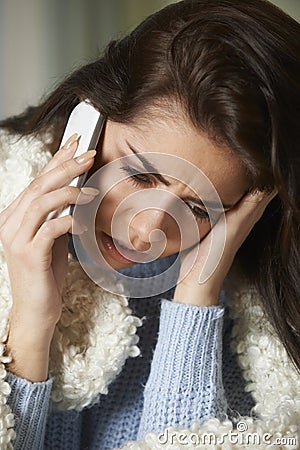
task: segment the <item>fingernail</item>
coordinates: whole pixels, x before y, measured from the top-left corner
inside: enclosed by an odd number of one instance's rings
[[[251,197],[253,197],[259,199],[263,199],[265,196],[266,195],[264,191],[259,189],[257,189],[252,191],[247,194]]]
[[[77,221],[73,220],[72,229],[71,231],[73,235],[74,234],[79,235],[84,233],[84,232],[88,231],[88,229],[86,225],[82,224]]]
[[[81,187],[81,192],[85,195],[92,196],[96,196],[101,192],[98,189],[90,187],[83,187],[82,189]]]
[[[95,199],[95,197],[101,192],[97,189],[88,187],[83,187],[85,188],[81,188],[81,191],[77,199],[76,203],[79,204],[84,204],[87,202],[89,202]]]
[[[94,150],[90,150],[80,156],[76,158],[75,157],[75,161],[79,164],[85,164],[89,162],[90,162],[91,159],[96,155],[96,151]]]
[[[69,150],[72,145],[78,141],[79,137],[77,133],[74,133],[66,142],[63,146],[62,148],[65,150]]]
[[[70,141],[66,147],[63,147],[64,151],[67,153],[74,153],[78,146],[79,141],[81,137],[76,134],[76,139],[72,139],[72,141]]]

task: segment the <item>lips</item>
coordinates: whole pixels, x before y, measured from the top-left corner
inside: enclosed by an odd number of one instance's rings
[[[115,239],[113,240],[111,236],[102,231],[100,233],[100,240],[101,246],[104,251],[108,256],[116,261],[127,264],[137,263],[139,261],[137,255],[140,253],[133,250],[131,250],[124,246],[123,249],[123,244]]]
[[[129,247],[127,247],[120,241],[115,238],[114,239],[114,243],[117,244],[118,247],[122,248],[122,249],[130,252],[134,252],[134,253],[137,251],[127,248]]]

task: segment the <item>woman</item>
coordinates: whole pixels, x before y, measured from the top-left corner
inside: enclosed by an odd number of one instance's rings
[[[299,108],[300,28],[298,23],[271,4],[261,0],[238,1],[234,0],[185,0],[167,7],[147,19],[127,37],[109,45],[103,57],[72,74],[40,105],[29,109],[23,115],[2,121],[3,188],[5,208],[0,215],[0,234],[7,265],[12,301],[9,317],[9,334],[2,333],[6,346],[7,375],[1,391],[8,396],[8,405],[3,404],[4,446],[15,438],[15,448],[95,449],[132,448],[186,448],[187,443],[206,449],[200,438],[206,432],[213,433],[219,447],[243,448],[246,433],[259,433],[260,445],[269,445],[275,435],[282,438],[278,448],[287,448],[287,437],[294,438],[300,418],[299,397],[299,199],[300,195],[298,146],[300,135],[297,119]],[[179,251],[182,258],[178,281],[171,290],[162,289],[154,296],[131,295],[130,304],[137,316],[145,318],[145,327],[140,333],[141,358],[128,360],[119,375],[127,357],[137,355],[135,330],[141,323],[127,307],[126,299],[108,295],[87,278],[72,259],[67,269],[67,233],[74,225],[71,216],[46,220],[50,212],[67,204],[93,202],[96,191],[85,191],[85,199],[77,188],[66,188],[72,178],[88,171],[90,180],[96,172],[125,156],[141,160],[141,155],[166,154],[172,163],[182,158],[210,180],[224,206],[227,230],[226,242],[217,267],[199,284],[198,280],[208,255],[212,230],[221,233],[222,216],[209,214],[184,182],[169,175],[165,177],[127,165],[123,181],[107,192],[97,214],[95,228],[97,242],[107,264],[122,274],[151,277],[170,266]],[[97,152],[90,152],[78,161],[73,159],[77,146],[75,135],[56,153],[68,116],[75,105],[86,98],[108,119]],[[123,233],[113,237],[122,241],[113,248],[110,232],[114,212],[122,201],[136,193],[145,200],[149,189],[161,192],[157,208],[141,208],[128,224],[128,241]],[[164,202],[171,194],[180,199],[194,215],[201,243],[191,242],[181,249],[179,231]],[[137,256],[152,244],[150,233],[157,229],[165,232],[166,246],[156,259],[143,264],[133,264]],[[181,277],[182,268],[195,243],[199,252],[188,273]],[[15,176],[11,154],[25,178],[13,189]],[[122,246],[134,248],[131,262],[119,257]],[[236,426],[239,440],[234,442],[232,427],[239,415],[245,416]],[[47,149],[56,154],[40,172],[48,156]],[[229,345],[231,332],[235,353],[240,354],[238,362]],[[10,408],[15,415],[15,437],[12,430]],[[258,442],[248,442],[246,448],[258,448]],[[110,303],[117,307],[107,319]],[[2,298],[9,304],[6,287]],[[228,305],[235,327],[227,315]]]

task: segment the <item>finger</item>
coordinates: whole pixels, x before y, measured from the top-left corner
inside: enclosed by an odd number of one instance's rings
[[[45,174],[56,167],[64,161],[65,161],[73,157],[78,147],[79,134],[75,133],[66,141],[63,145],[54,155],[49,162],[43,169],[39,175],[40,176]]]
[[[238,225],[238,220],[243,220],[246,218],[252,218],[256,222],[261,217],[267,206],[273,198],[277,195],[278,191],[275,189],[271,192],[259,191],[251,192],[241,199],[239,203],[232,209],[226,212],[226,216],[227,220],[233,218]]]
[[[5,225],[5,224],[10,216],[16,209],[20,203],[21,200],[24,192],[23,190],[15,199],[12,203],[11,203],[5,208],[0,212],[0,228]]]
[[[253,228],[263,215],[267,206],[273,198],[277,195],[276,189],[269,193],[258,191],[250,193],[243,198],[236,207],[226,212],[224,219],[226,222],[226,237],[225,250],[234,255],[248,236]]]
[[[66,186],[58,190],[46,194],[34,200],[25,214],[22,222],[19,227],[21,231],[20,236],[14,237],[14,241],[18,241],[17,245],[21,248],[28,242],[32,240],[50,212],[53,211],[59,210],[71,204],[86,204],[92,201],[99,193],[98,189],[90,188],[82,188],[82,189],[70,186]]]
[[[203,268],[198,280],[201,284],[207,281],[217,269],[220,273],[219,279],[222,280],[225,275],[228,271],[231,265],[236,253],[255,225],[262,215],[269,202],[277,195],[278,191],[275,189],[271,192],[256,191],[248,194],[232,209],[221,216],[209,234],[200,244],[200,251],[197,260],[198,266]],[[218,272],[216,272],[215,280],[218,280]]]
[[[19,228],[19,225],[22,221],[26,211],[30,209],[31,202],[37,198],[49,192],[54,191],[64,186],[69,184],[72,179],[80,175],[91,168],[94,162],[95,150],[90,150],[77,158],[66,161],[57,167],[51,170],[47,173],[33,180],[23,193],[22,197],[15,207],[15,209],[7,218],[5,226],[11,229],[15,234]]]
[[[39,177],[47,173],[56,167],[63,162],[73,157],[77,149],[78,145],[78,141],[79,137],[77,133],[76,133],[71,136],[49,162],[43,169],[39,175]],[[0,215],[0,227],[4,224],[12,212],[13,212],[18,208],[20,203],[22,200],[25,193],[25,189],[16,197],[14,201],[3,210]]]
[[[278,194],[278,192],[277,188],[274,188],[271,192],[261,191],[259,190],[253,191],[247,194],[241,201],[242,202],[247,202],[255,204],[261,203],[262,205],[267,204]]]
[[[72,226],[72,216],[68,215],[60,218],[56,218],[46,222],[44,222],[36,234],[32,242],[32,250],[35,254],[37,258],[38,257],[42,260],[46,258],[47,259],[51,253],[55,240],[64,235],[69,231]]]
[[[49,220],[51,221],[44,222],[36,234],[32,242],[32,248],[35,252],[36,255],[42,259],[48,258],[51,253],[55,240],[67,233],[72,231],[73,234],[80,234],[86,231],[86,228],[78,223],[76,223],[71,215],[69,215]]]
[[[37,194],[41,195],[67,185],[75,178],[81,175],[89,169],[93,164],[96,151],[94,150],[90,150],[76,158],[72,158],[59,164],[58,166],[41,176],[37,178],[30,184],[26,190],[28,195],[35,198]]]

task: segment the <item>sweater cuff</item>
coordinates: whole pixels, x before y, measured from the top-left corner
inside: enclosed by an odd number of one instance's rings
[[[222,339],[222,331],[224,308],[219,306],[197,306],[178,303],[163,299],[162,301],[158,339],[152,363],[151,374],[147,384],[149,388],[167,392],[189,391],[202,389],[204,380],[201,375],[205,372],[207,384],[214,377],[216,364],[220,362]]]
[[[200,423],[211,416],[222,418],[227,409],[222,380],[222,331],[224,311],[224,307],[216,306],[197,306],[178,303],[163,299],[161,306],[161,312],[158,338],[151,366],[150,374],[144,390],[144,407],[142,421],[139,432],[140,437],[150,431],[157,432],[161,431],[167,426],[190,426],[192,421],[196,420]]]
[[[9,372],[5,379],[11,387],[11,391],[8,397],[8,404],[15,416],[15,429],[17,437],[13,447],[17,449],[21,448],[40,449],[44,438],[45,428],[48,414],[52,385],[52,379],[42,382],[33,383],[25,379],[19,377]]]

